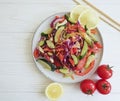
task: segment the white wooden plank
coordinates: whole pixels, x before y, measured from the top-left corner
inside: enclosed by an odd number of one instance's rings
[[[32,36],[34,35],[31,33],[15,33],[17,34],[13,33],[2,33],[4,34],[0,33],[3,35],[0,35],[0,47],[1,45],[0,56],[1,56],[0,59],[1,62],[6,62],[4,61],[13,62],[21,62],[19,61],[24,62],[30,62],[32,61],[31,50]]]
[[[65,4],[71,4],[75,3],[71,0],[0,0],[0,3],[4,3],[5,4],[7,3],[11,4],[9,3],[14,4],[19,4],[17,3],[22,4],[36,3],[43,3],[41,4],[46,3],[47,5],[47,3],[51,4],[49,3],[55,4],[59,4],[57,3],[61,4],[59,3],[63,4],[67,3]]]
[[[0,100],[3,101],[48,101],[48,100],[45,96],[44,94],[38,93],[24,93],[20,92],[22,93],[0,93]]]
[[[22,4],[0,4],[0,9],[1,7],[0,12],[1,12],[0,15],[0,32],[34,32],[38,26],[41,22],[42,21],[49,16],[55,13],[61,12],[70,11],[70,10],[73,6],[72,5],[64,4],[58,4],[60,3],[56,4],[57,5],[51,3],[51,4]]]
[[[74,93],[76,92],[72,93],[74,92],[68,93],[64,92],[64,95],[58,100],[56,101],[81,101],[79,100],[85,101],[89,101],[87,100],[92,101],[99,101],[98,99],[102,100],[103,101],[112,101],[116,99],[119,99],[120,97],[118,93],[116,94],[102,95],[98,93],[97,93],[92,96],[88,96],[84,94],[79,92],[80,93]],[[0,97],[1,101],[49,101],[46,97],[44,93],[0,93]]]

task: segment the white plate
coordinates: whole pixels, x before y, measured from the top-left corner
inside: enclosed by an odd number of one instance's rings
[[[50,71],[44,68],[40,63],[36,62],[35,57],[34,59],[34,55],[33,58],[35,63],[39,70],[46,76],[52,80],[57,82],[68,83],[74,83],[79,82],[84,79],[92,75],[96,70],[98,66],[99,65],[103,55],[103,47],[96,55],[96,61],[93,69],[87,74],[83,76],[79,76],[75,75],[74,77],[76,78],[73,80],[70,78],[64,78],[63,75],[55,72]],[[61,16],[66,14],[68,12],[61,12],[63,13],[58,13],[51,16],[45,19],[40,25],[35,33],[33,37],[32,46],[32,54],[33,56],[33,52],[39,40],[41,35],[39,34],[44,31],[49,27],[51,22],[54,18],[56,15]],[[98,30],[97,39],[103,46],[102,36],[101,38],[101,36],[99,31]]]

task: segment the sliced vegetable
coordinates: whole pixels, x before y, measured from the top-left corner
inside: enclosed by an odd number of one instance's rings
[[[87,61],[85,65],[85,69],[87,69],[89,66],[91,62],[95,60],[95,55],[90,55],[87,59]]]
[[[81,53],[80,57],[84,57],[88,50],[88,46],[86,41],[84,41],[84,43]]]
[[[80,34],[82,38],[84,38],[87,43],[91,46],[93,45],[93,42],[91,38],[84,32],[79,31],[79,35]]]
[[[49,48],[55,48],[55,46],[51,40],[47,40],[46,42]]]
[[[95,42],[97,42],[97,40],[94,34],[93,34],[89,31],[87,31],[88,37],[89,35],[91,39]]]
[[[65,68],[61,68],[63,69],[59,69],[60,72],[64,74],[65,74],[69,73],[69,69]]]
[[[41,41],[37,44],[40,46],[43,46],[45,42],[44,40],[39,40]]]
[[[74,61],[75,66],[77,63],[78,65],[78,59],[75,55],[71,55]]]
[[[60,34],[61,36],[63,29],[64,31],[64,26],[60,26],[62,27],[58,28],[57,32],[55,33],[55,37],[54,38],[55,42],[58,42],[60,38]]]
[[[39,58],[39,59],[35,61],[39,62],[43,61],[42,62],[44,66],[45,64],[47,68],[48,69],[52,70],[50,71],[55,71],[57,67],[55,65],[43,58]],[[48,67],[46,64],[50,65]]]
[[[82,72],[80,71],[75,70],[75,74],[80,75],[78,76],[83,76],[87,74],[94,66],[95,61],[92,61],[87,69],[84,69]]]
[[[39,51],[42,53],[44,53],[44,51],[39,45],[38,47]]]
[[[65,14],[65,17],[67,20],[68,21],[71,23],[74,23],[72,24],[77,23],[70,17],[70,13],[66,13],[68,14]]]
[[[37,58],[39,57],[39,51],[36,47],[33,53],[34,57]]]
[[[86,42],[91,46],[93,45],[93,42],[91,38],[86,34],[84,38],[85,38]]]
[[[49,66],[47,62],[46,64],[46,62],[39,59],[39,60],[36,61],[39,63],[45,68],[49,70],[51,70],[50,64]]]
[[[53,28],[49,28],[45,31],[43,32],[46,34],[50,34],[52,32]]]
[[[75,70],[79,71],[83,69],[85,65],[86,61],[86,56],[80,60],[79,61],[77,66],[76,66]]]
[[[48,37],[48,34],[44,32],[42,32],[41,35],[42,36]]]
[[[64,26],[67,22],[67,20],[65,20],[61,23],[59,22],[55,25],[55,29],[57,29],[61,26]]]

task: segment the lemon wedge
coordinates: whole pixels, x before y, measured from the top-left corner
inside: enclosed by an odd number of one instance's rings
[[[95,11],[94,11],[90,9],[87,10],[81,13],[78,19],[78,20],[83,27],[86,25],[86,26],[88,29],[92,29],[96,28],[97,25],[99,21],[99,18]]]
[[[63,88],[61,84],[57,83],[52,83],[48,85],[45,90],[45,94],[48,98],[49,100],[54,101],[55,101],[59,98],[60,98],[63,93]]]
[[[80,16],[82,12],[86,11],[88,8],[87,6],[79,5],[76,6],[71,10],[70,17],[73,22],[77,22],[78,20],[79,15]]]

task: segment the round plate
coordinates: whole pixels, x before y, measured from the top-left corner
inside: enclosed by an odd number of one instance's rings
[[[74,80],[69,77],[70,78],[64,78],[63,75],[62,75],[59,73],[53,72],[44,68],[40,63],[36,62],[36,61],[33,55],[33,52],[39,40],[41,35],[39,34],[44,31],[49,27],[51,22],[57,14],[57,16],[60,16],[64,15],[69,12],[60,12],[62,13],[57,13],[45,19],[40,25],[35,33],[33,37],[32,46],[32,55],[35,63],[39,70],[46,76],[52,80],[57,82],[68,83],[74,83],[79,82],[84,79],[92,75],[96,70],[98,66],[99,65],[103,55],[103,47],[96,55],[96,61],[94,66],[90,72],[83,76],[80,76],[74,75],[75,80],[74,78]],[[96,37],[99,42],[103,45],[103,43],[101,35],[98,29],[97,28],[98,34],[96,34]]]

